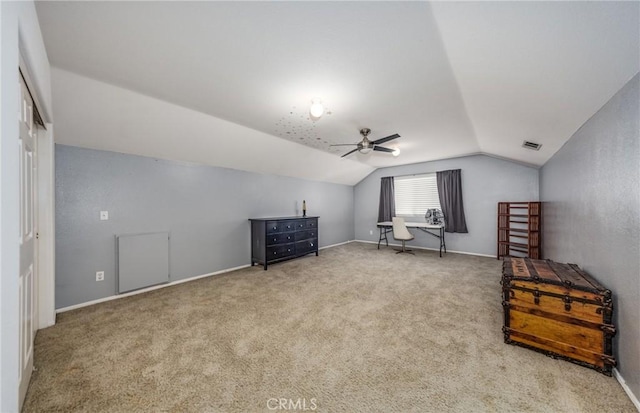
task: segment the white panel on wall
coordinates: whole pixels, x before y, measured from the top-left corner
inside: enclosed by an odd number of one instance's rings
[[[169,233],[165,232],[158,233],[136,234],[121,235],[117,237],[118,249],[118,292],[122,293],[163,283],[169,282]]]

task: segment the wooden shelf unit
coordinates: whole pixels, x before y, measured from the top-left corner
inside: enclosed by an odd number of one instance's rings
[[[498,215],[497,258],[500,259],[506,256],[521,257],[526,257],[534,259],[541,259],[541,240],[542,202],[498,202]]]

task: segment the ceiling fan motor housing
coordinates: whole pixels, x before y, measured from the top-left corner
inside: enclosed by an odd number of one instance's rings
[[[358,148],[360,149],[364,149],[368,148],[372,149],[374,145],[372,145],[374,144],[365,137],[367,136],[365,136],[362,141],[358,143]]]
[[[364,137],[361,141],[355,144],[347,144],[333,145],[331,146],[355,145],[357,148],[352,150],[341,156],[344,157],[354,152],[359,151],[364,154],[365,153],[369,153],[371,150],[392,153],[395,150],[380,146],[383,143],[396,139],[400,137],[398,133],[383,138],[372,141],[369,140],[367,136],[370,134],[371,130],[368,128],[362,128],[359,133]]]
[[[359,150],[364,149],[372,149],[374,145],[373,144],[372,142],[368,140],[367,136],[370,134],[371,130],[368,128],[363,128],[359,131],[363,137],[362,141],[358,143],[358,148]]]

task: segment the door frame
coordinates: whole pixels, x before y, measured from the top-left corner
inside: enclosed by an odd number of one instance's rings
[[[36,329],[41,329],[54,325],[56,320],[55,303],[55,147],[53,139],[53,124],[45,123],[47,129],[39,128],[37,136],[37,144],[38,150],[36,166],[37,170],[37,197],[38,201],[36,215],[38,226],[38,278],[36,298],[37,308],[36,319]]]

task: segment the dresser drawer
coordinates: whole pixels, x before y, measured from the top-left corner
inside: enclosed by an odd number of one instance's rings
[[[295,243],[296,253],[297,254],[303,254],[308,252],[317,251],[317,239],[307,239],[309,240],[300,241]]]
[[[294,242],[289,244],[286,244],[267,247],[266,252],[267,257],[266,257],[268,261],[284,257],[295,255],[295,246]]]
[[[306,229],[306,220],[297,220],[299,221],[295,221],[295,227],[297,231]]]
[[[295,241],[294,233],[275,233],[273,234],[268,234],[266,238],[266,245],[273,245],[290,243]]]
[[[281,222],[279,221],[267,221],[266,224],[266,233],[269,234],[282,232]]]
[[[314,218],[306,220],[306,225],[307,229],[317,228],[317,218]]]
[[[296,227],[295,222],[297,221],[286,220],[288,221],[267,221],[266,226],[266,230],[267,234],[270,234],[286,232],[291,232],[295,231]]]
[[[299,231],[295,233],[295,241],[298,241],[310,239],[317,238],[317,231],[312,229],[313,230],[309,230]]]
[[[287,220],[289,221],[285,221],[281,222],[282,230],[282,232],[292,232],[296,230],[296,227],[295,222],[297,221]]]

